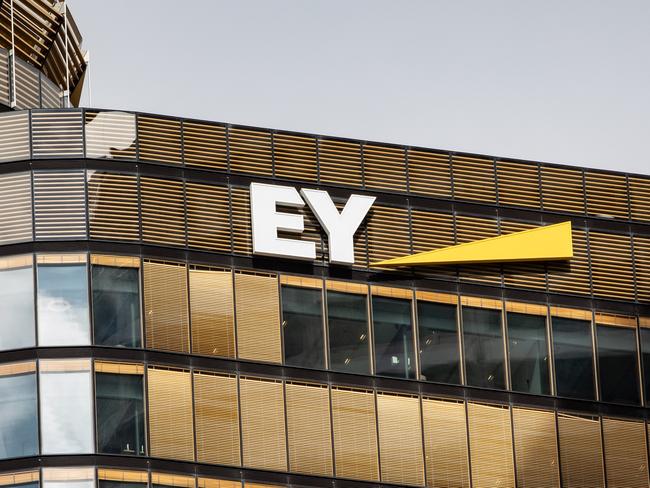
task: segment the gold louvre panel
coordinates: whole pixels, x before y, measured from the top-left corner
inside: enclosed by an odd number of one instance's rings
[[[319,139],[318,143],[319,159],[319,182],[322,184],[332,184],[337,185],[350,186],[358,188],[362,186],[361,155],[361,148],[359,143],[343,141],[334,139]]]
[[[184,183],[181,181],[142,177],[140,181],[141,194],[142,230],[143,240],[150,243],[166,245],[185,246],[185,204]]]
[[[289,455],[289,465],[292,472],[321,476],[332,476],[333,470],[331,426],[329,392],[327,385],[312,385],[296,383],[286,383],[286,401]]]
[[[419,194],[431,197],[444,198],[451,198],[451,175],[450,156],[445,153],[440,153],[422,150],[407,149],[409,188],[411,193]]]
[[[412,253],[428,252],[436,249],[448,247],[455,244],[455,233],[454,216],[449,214],[411,208],[411,229]],[[457,275],[457,268],[453,266],[433,266],[429,267],[418,267],[418,274],[434,277],[441,276],[447,279],[456,279]]]
[[[242,427],[243,461],[244,466],[259,469],[267,469],[279,471],[287,471],[286,435],[285,426],[284,394],[282,382],[255,378],[240,378],[241,423]]]
[[[542,165],[541,170],[542,194],[543,210],[562,211],[580,214],[585,213],[585,203],[583,173],[581,169],[572,169],[547,166]]]
[[[590,294],[591,290],[590,283],[590,271],[588,254],[587,249],[587,235],[584,230],[580,230],[573,228],[573,247],[574,257],[568,262],[556,262],[548,264],[548,279],[549,291],[556,293],[581,294],[581,295]]]
[[[629,179],[629,190],[631,217],[634,220],[645,222],[650,222],[650,178],[644,177],[635,177],[631,176]]]
[[[378,205],[374,205],[371,211],[367,226],[368,240],[368,256],[370,263],[403,256],[410,253],[409,234],[409,217],[407,209],[392,208]]]
[[[138,196],[136,176],[123,174],[88,171],[87,179],[88,191],[88,202],[90,237],[94,239],[127,240],[139,240]]]
[[[33,182],[35,223],[35,239],[59,239],[80,240],[86,238],[86,209],[85,174],[83,170],[75,170],[71,171],[34,171]]]
[[[623,487],[638,488],[647,487],[649,483],[648,474],[645,423],[603,418],[603,432],[607,486],[612,487]]]
[[[149,425],[150,452],[153,457],[157,457],[190,461],[194,461],[194,444],[192,398],[192,386],[190,373],[186,371],[152,368],[148,368]]]
[[[604,478],[600,423],[597,418],[584,417],[566,414],[558,414],[559,443],[562,486],[568,488],[605,487]]]
[[[462,200],[466,200],[479,201],[489,203],[496,203],[495,172],[494,163],[492,160],[475,157],[452,155],[452,172],[454,184],[454,198]]]
[[[528,409],[515,407],[512,411],[513,417],[516,469],[518,486],[522,488],[545,488],[560,487],[556,421],[554,412]]]
[[[0,161],[9,161],[30,159],[30,148],[29,113],[24,112],[22,113],[8,113],[0,115]]]
[[[136,119],[135,114],[117,111],[107,111],[99,112],[85,111],[85,118],[86,154],[88,158],[96,158],[130,160],[136,160]]]
[[[271,134],[269,131],[234,128],[230,128],[228,134],[230,157],[230,171],[237,173],[253,173],[258,175],[271,176],[273,172],[272,165],[272,147]]]
[[[609,297],[630,300],[634,300],[634,283],[631,240],[629,236],[602,233],[598,232],[589,232],[589,239],[593,291],[594,295],[602,297]]]
[[[229,253],[231,249],[231,238],[229,208],[229,192],[228,187],[186,182],[187,232],[188,246],[208,251]]]
[[[633,236],[633,245],[635,261],[636,276],[637,298],[640,302],[646,303],[650,303],[650,237]]]
[[[627,183],[626,176],[586,171],[585,174],[585,182],[587,202],[587,210],[588,214],[598,217],[627,219],[629,217]]]
[[[34,158],[80,158],[84,157],[83,121],[81,111],[69,111],[43,112],[33,111],[31,123],[32,137],[32,149]]]
[[[317,146],[315,138],[281,133],[273,133],[273,143],[275,167],[275,177],[305,181],[316,182],[318,174],[317,167]]]
[[[36,361],[27,361],[29,362],[10,363],[4,364],[0,364],[0,377],[17,375],[33,373],[36,371]]]
[[[101,468],[97,470],[98,479],[101,480],[129,483],[148,483],[148,473],[141,471],[129,471],[114,469]]]
[[[534,163],[517,163],[513,162],[499,161],[497,165],[498,193],[498,198],[499,204],[504,205],[539,208],[540,206],[540,178],[538,165]]]
[[[153,486],[177,487],[180,488],[195,488],[195,478],[192,476],[188,476],[172,474],[158,473],[151,473],[151,481]]]
[[[142,364],[110,362],[102,361],[95,361],[94,366],[97,373],[123,374],[126,375],[140,375],[144,374],[144,367]]]
[[[114,256],[108,255],[93,254],[91,257],[91,264],[98,265],[118,267],[141,268],[140,258],[133,256]]]
[[[38,483],[40,477],[38,471],[27,471],[23,472],[7,473],[0,474],[0,486],[19,486],[23,484],[32,483]]]
[[[541,290],[546,290],[547,284],[546,269],[544,263],[527,262],[525,263],[504,263],[503,268],[504,282],[505,286],[509,286],[523,288],[531,288]],[[500,227],[501,229],[501,235],[505,235],[520,232],[540,227],[538,225],[516,222],[501,221]]]
[[[232,227],[233,252],[236,254],[243,254],[248,255],[252,254],[252,239],[249,190],[246,188],[241,188],[231,187],[230,204]]]
[[[139,159],[155,162],[171,164],[181,164],[182,147],[181,144],[181,121],[177,119],[152,117],[139,115],[137,118],[137,128],[139,147]]]
[[[17,173],[0,175],[0,244],[9,244],[32,240],[33,236],[32,209],[32,186],[30,174],[27,172],[23,173]]]
[[[384,145],[366,144],[363,147],[364,179],[366,189],[383,190],[405,192],[407,188],[406,179],[406,157],[404,148],[383,146]]]
[[[456,228],[457,244],[461,244],[498,236],[499,232],[498,223],[496,219],[458,215],[456,217]],[[501,267],[498,265],[491,265],[468,265],[460,267],[460,279],[463,281],[480,282],[495,285],[501,285]]]
[[[226,128],[219,125],[200,122],[183,121],[183,147],[184,161],[187,166],[192,166],[222,171],[227,170],[227,157]]]
[[[241,465],[240,453],[240,438],[237,377],[229,375],[218,375],[199,372],[195,372],[193,376],[194,380],[194,390],[197,461],[205,463],[239,466]]]

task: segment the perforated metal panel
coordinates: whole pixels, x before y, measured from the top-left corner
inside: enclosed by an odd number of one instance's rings
[[[86,239],[86,209],[85,174],[83,170],[77,171],[34,171],[33,179],[34,191],[35,238],[40,240],[61,239],[69,239],[73,240]]]

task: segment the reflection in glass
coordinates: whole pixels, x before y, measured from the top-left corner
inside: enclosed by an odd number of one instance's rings
[[[508,312],[507,319],[511,376],[511,388],[515,391],[546,395],[550,393],[548,353],[546,330],[546,317],[539,315],[530,315],[512,312]]]
[[[285,364],[313,368],[324,369],[324,351],[322,305],[322,291],[318,289],[301,288],[289,286],[282,286],[282,309],[283,319]]]
[[[460,384],[460,358],[457,328],[457,307],[453,305],[423,301],[417,301],[420,353],[420,364],[422,379],[436,382]]]
[[[373,328],[376,364],[376,374],[380,375],[405,378],[415,378],[413,351],[413,339],[411,313],[411,301],[379,296],[372,296],[373,316]]]
[[[92,265],[92,272],[94,339],[96,344],[109,346],[140,347],[141,343],[139,281],[139,272],[138,268]]]
[[[36,385],[36,375],[32,372],[0,376],[0,459],[38,455],[38,423]]]
[[[650,405],[650,329],[643,327],[639,329],[640,337],[642,360],[644,384],[644,389],[645,403]]]
[[[341,371],[363,374],[369,374],[370,370],[367,313],[367,297],[363,295],[345,293],[328,290],[327,295],[327,304],[331,369]]]
[[[144,418],[143,376],[133,374],[119,374],[97,373],[96,378],[96,395],[98,447],[99,452],[112,454],[135,455],[145,455]]]
[[[595,399],[591,328],[591,323],[587,321],[557,317],[553,317],[552,322],[554,358],[556,381],[557,396],[587,399]]]
[[[463,307],[462,311],[464,344],[467,384],[473,386],[501,389],[505,388],[504,351],[501,322],[501,311],[497,310],[467,307]]]
[[[601,400],[607,402],[634,404],[640,404],[639,381],[637,364],[637,353],[635,328],[597,325],[597,335]]]
[[[44,346],[75,345],[90,345],[90,337],[89,314],[86,264],[37,264],[38,288],[38,329],[39,345]]]
[[[43,454],[82,454],[94,452],[93,439],[93,419],[91,374],[89,370],[81,370],[77,365],[73,365],[71,370],[66,370],[66,365],[61,361],[42,361],[40,376],[40,402],[42,437],[42,448]]]
[[[35,346],[33,270],[32,265],[24,267],[4,269],[0,269],[0,350],[5,350]],[[27,258],[31,261],[31,255]]]

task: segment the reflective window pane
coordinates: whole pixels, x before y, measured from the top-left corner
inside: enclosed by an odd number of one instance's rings
[[[285,364],[312,368],[325,369],[324,355],[323,322],[322,311],[322,290],[316,289],[301,288],[290,286],[282,286],[282,304]]]
[[[546,316],[532,315],[509,312],[507,316],[511,382],[511,390],[537,394],[550,394],[549,370],[546,328]]]
[[[82,454],[94,452],[93,435],[92,383],[90,369],[90,362],[86,360],[40,361],[40,404],[43,454]]]
[[[592,351],[591,322],[587,321],[557,317],[553,317],[552,321],[553,343],[557,396],[590,399],[595,399],[593,362]]]
[[[145,455],[144,401],[143,392],[143,376],[136,374],[122,374],[96,373],[96,394],[98,451],[104,453],[130,455]]]
[[[650,405],[650,329],[641,327],[639,331],[640,333],[640,338],[643,370],[644,386],[645,403]]]
[[[38,455],[38,423],[35,367],[33,363],[5,364],[0,369],[0,459]]]
[[[373,316],[373,327],[376,367],[376,375],[409,378],[415,378],[415,362],[413,356],[413,339],[412,324],[411,301],[379,296],[372,296]]]
[[[92,272],[94,339],[96,344],[110,346],[141,347],[139,276],[139,269],[131,267],[120,267],[97,265],[92,265]]]
[[[618,403],[640,404],[639,381],[637,362],[636,329],[632,328],[601,325],[597,325],[597,336],[600,384],[602,401]]]
[[[38,331],[39,345],[44,346],[75,345],[90,345],[90,339],[87,270],[85,262],[77,264],[38,264],[37,268],[38,284]]]
[[[423,380],[436,382],[460,384],[460,358],[457,328],[457,307],[453,305],[422,301],[418,301],[418,318],[421,374]]]
[[[334,370],[364,374],[370,374],[370,369],[367,312],[367,296],[359,294],[351,294],[328,290],[327,295],[327,303],[330,353],[330,367]]]
[[[467,307],[463,307],[462,312],[466,372],[468,385],[490,388],[505,389],[504,349],[501,322],[501,310],[496,310]]]
[[[34,310],[34,280],[32,264],[32,256],[28,256],[7,259],[6,266],[0,267],[0,318],[0,350],[5,350],[35,346]],[[14,262],[19,260],[23,262]]]

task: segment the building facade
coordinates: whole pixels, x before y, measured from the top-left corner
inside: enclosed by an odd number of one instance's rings
[[[43,17],[41,40],[50,40],[80,63],[65,76],[57,63],[4,36],[6,68],[0,79],[0,181],[0,486],[44,487],[369,487],[391,486],[466,487],[647,487],[650,389],[650,177],[565,166],[136,113],[66,108],[85,70],[79,35],[60,34],[67,24],[60,4],[49,0],[15,1],[13,15],[33,27],[37,13]],[[303,218],[304,233],[279,232],[282,238],[314,242],[316,255],[312,261],[260,255],[253,250],[250,192],[251,183],[326,190],[340,211],[352,194],[376,198],[354,236],[354,264],[330,264],[330,238],[309,206],[282,206],[282,212]],[[568,261],[472,264],[391,269],[371,266],[378,261],[567,221],[572,223],[574,257]],[[11,66],[14,51],[39,82],[30,100],[20,103],[26,78]],[[5,0],[0,10],[2,26],[8,25],[10,3]]]

